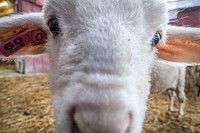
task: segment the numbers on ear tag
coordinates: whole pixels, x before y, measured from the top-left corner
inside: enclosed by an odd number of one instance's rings
[[[4,56],[10,56],[6,53],[10,53],[11,54],[15,52],[21,48],[25,45],[23,41],[23,38],[18,37],[16,38],[11,42],[9,42],[4,45],[4,51],[5,49],[4,53],[7,54]]]
[[[28,30],[24,32],[19,34],[8,40],[4,43],[0,45],[0,53],[2,53],[5,57],[9,56],[25,46],[26,45],[34,42],[41,43],[45,41],[46,37],[46,35],[44,31],[40,29],[31,29],[33,30]]]

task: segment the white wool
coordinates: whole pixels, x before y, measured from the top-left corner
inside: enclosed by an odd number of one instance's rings
[[[151,91],[154,92],[160,92],[167,91],[168,93],[169,99],[169,103],[168,110],[171,111],[175,111],[173,110],[174,98],[176,92],[179,99],[179,116],[181,116],[185,113],[183,111],[186,98],[184,90],[185,86],[185,82],[186,66],[183,64],[175,64],[175,63],[158,60],[155,60],[153,64],[153,67],[151,77]]]

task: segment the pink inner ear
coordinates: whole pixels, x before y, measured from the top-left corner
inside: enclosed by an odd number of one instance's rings
[[[167,43],[168,44],[164,45],[160,44],[155,47],[158,49],[158,53],[157,54],[159,58],[166,60],[178,62],[200,62],[200,40],[190,37],[177,37],[175,38],[171,37]]]

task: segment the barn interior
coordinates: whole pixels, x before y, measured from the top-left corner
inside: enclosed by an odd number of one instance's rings
[[[48,77],[49,65],[48,56],[44,54],[40,56],[32,57],[21,56],[17,58],[9,59],[0,58],[0,133],[51,133],[55,132],[55,122],[51,100],[51,96],[48,85]],[[178,100],[176,97],[175,107],[175,111],[170,114],[167,112],[168,104],[168,98],[166,92],[152,92],[149,97],[147,105],[148,107],[147,116],[144,123],[143,133],[200,133],[200,66],[188,66],[186,73],[185,92],[187,97],[184,116],[180,118],[177,116],[178,108]],[[171,24],[181,26],[200,27],[200,0],[170,0],[168,1],[170,8],[171,20]],[[0,17],[23,12],[37,12],[41,11],[43,0],[0,0]]]

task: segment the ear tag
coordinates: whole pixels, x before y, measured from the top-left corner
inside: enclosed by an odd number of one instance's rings
[[[46,37],[46,35],[44,31],[40,29],[31,29],[33,30],[28,30],[21,33],[13,37],[2,44],[0,44],[0,53],[1,53],[5,56],[7,57],[14,53],[25,46],[26,45],[34,42],[37,43],[41,43],[45,41]]]

